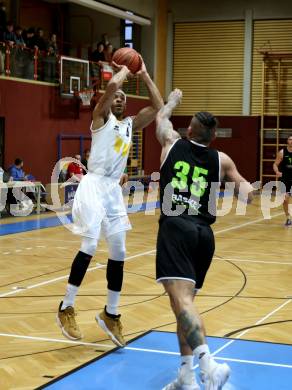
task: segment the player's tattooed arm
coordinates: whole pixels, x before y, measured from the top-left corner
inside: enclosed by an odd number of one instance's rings
[[[174,131],[172,123],[169,119],[172,113],[176,106],[178,106],[181,101],[182,93],[179,89],[175,89],[175,90],[171,92],[168,98],[168,102],[161,108],[157,115],[156,120],[156,136],[158,140],[163,147],[173,143],[175,139],[180,137],[178,133]]]
[[[93,129],[97,129],[103,125],[107,119],[110,111],[111,106],[113,102],[116,91],[121,87],[123,83],[126,78],[130,73],[129,69],[126,66],[114,64],[114,66],[118,71],[112,78],[107,85],[105,92],[99,100],[93,112]]]

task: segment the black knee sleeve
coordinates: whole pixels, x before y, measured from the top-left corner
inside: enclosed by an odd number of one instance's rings
[[[80,251],[79,251],[76,256],[72,264],[69,279],[69,283],[75,286],[79,287],[84,277],[92,257],[92,256],[89,255]]]
[[[107,284],[108,289],[112,290],[113,291],[120,292],[122,288],[123,278],[123,273],[124,261],[118,261],[109,259],[108,261],[106,274],[108,285]]]

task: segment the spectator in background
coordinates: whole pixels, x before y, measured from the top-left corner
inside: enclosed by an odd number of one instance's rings
[[[23,160],[19,158],[16,158],[14,164],[9,169],[10,178],[11,176],[13,179],[13,181],[23,181],[27,179],[23,170]]]
[[[88,167],[87,166],[90,155],[90,149],[86,149],[84,152],[84,157],[81,161],[81,162],[84,166],[86,168],[86,172],[85,170],[83,170],[83,174],[86,174],[87,172]]]
[[[76,162],[72,162],[68,165],[67,172],[67,180],[74,181],[78,181],[78,182],[82,179],[83,175],[83,170],[81,166],[81,165]],[[81,157],[79,154],[75,154],[77,155],[74,155],[74,159],[77,160],[81,163]]]
[[[31,27],[27,30],[25,38],[26,47],[31,50],[26,51],[27,59],[27,64],[25,74],[25,78],[28,79],[33,79],[34,77],[34,53],[36,46],[37,48],[36,42],[36,38],[35,31],[34,27]]]
[[[104,48],[104,44],[101,42],[100,41],[97,45],[97,46],[96,50],[93,51],[91,57],[91,61],[93,61],[97,63],[104,62],[105,60]]]
[[[44,38],[44,32],[42,28],[38,28],[37,30],[36,37],[36,42],[35,46],[37,46],[40,51],[45,51],[47,46],[46,42]]]
[[[6,9],[5,4],[4,2],[0,2],[0,75],[5,73],[5,48],[3,35],[6,27]]]
[[[18,25],[15,29],[15,42],[16,46],[11,53],[11,74],[16,77],[24,78],[26,73],[26,68],[28,64],[29,60],[28,52],[24,51],[24,47],[26,46],[24,39],[22,35],[23,29],[19,26]]]
[[[0,2],[0,40],[1,42],[3,38],[3,34],[6,27],[6,21],[7,23],[6,16],[6,6],[4,2]]]
[[[109,43],[105,48],[104,51],[105,61],[109,63],[113,62],[112,61],[113,53],[113,45]]]
[[[23,29],[19,26],[18,25],[15,29],[15,43],[18,45],[22,45],[20,46],[25,47],[26,45],[26,44],[23,37],[22,32],[23,34]]]
[[[107,33],[104,33],[102,34],[101,43],[103,43],[104,47],[105,47],[110,44],[110,41],[109,41]]]
[[[8,21],[6,25],[6,29],[3,34],[3,40],[11,46],[13,46],[15,42],[14,24],[12,21]]]
[[[37,47],[39,51],[38,56],[38,69],[37,71],[39,80],[44,80],[44,71],[43,60],[46,56],[46,52],[47,44],[45,39],[44,38],[44,33],[43,29],[39,27],[37,30],[36,37],[36,47]]]
[[[26,33],[26,37],[25,39],[26,45],[28,48],[34,50],[37,45],[37,39],[35,34],[35,30],[34,27],[30,27],[27,31]]]
[[[47,43],[47,54],[45,58],[44,59],[44,70],[45,74],[44,76],[44,80],[48,82],[55,82],[56,80],[56,62],[58,53],[57,38],[56,34],[52,33],[48,42]]]
[[[100,68],[105,60],[104,50],[104,46],[102,42],[99,42],[97,45],[97,49],[92,52],[91,59],[92,63],[91,64],[91,70],[92,78],[96,81],[100,79]]]

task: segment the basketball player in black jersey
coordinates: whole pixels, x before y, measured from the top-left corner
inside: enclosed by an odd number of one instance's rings
[[[276,159],[273,165],[274,172],[275,172],[277,177],[285,186],[285,198],[283,203],[283,207],[286,217],[286,221],[285,226],[292,226],[291,214],[289,212],[289,196],[292,196],[292,134],[287,139],[287,146],[283,149],[278,152]]]
[[[165,387],[164,390],[200,390],[192,369],[194,356],[198,359],[200,370],[200,376],[206,390],[212,390],[221,389],[229,377],[230,370],[227,364],[217,364],[211,355],[205,339],[204,325],[193,303],[196,291],[202,287],[206,274],[211,263],[215,247],[213,233],[210,225],[216,221],[216,190],[221,180],[234,182],[236,195],[240,195],[247,200],[251,201],[253,188],[238,172],[234,163],[226,154],[217,151],[208,147],[210,143],[215,136],[217,121],[210,113],[200,112],[193,117],[188,128],[188,137],[183,139],[174,129],[169,119],[173,110],[180,102],[182,95],[181,90],[175,90],[169,95],[168,102],[159,112],[157,116],[157,137],[162,146],[161,161],[160,193],[161,213],[157,243],[157,252],[156,265],[157,281],[162,283],[169,296],[171,306],[177,321],[177,331],[181,355],[181,365],[177,379]]]

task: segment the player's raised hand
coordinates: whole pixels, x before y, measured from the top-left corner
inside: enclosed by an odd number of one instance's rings
[[[276,174],[277,179],[278,178],[281,178],[282,176],[282,172],[278,171]]]
[[[113,61],[112,60],[111,65],[116,72],[118,72],[122,70],[122,69],[126,69],[129,73],[130,75],[130,71],[126,65],[120,65],[116,63]]]
[[[142,76],[148,73],[146,67],[146,66],[143,59],[141,55],[140,54],[141,64],[141,69],[136,73],[138,76]]]
[[[179,89],[175,89],[169,94],[168,99],[168,104],[169,102],[172,106],[176,106],[179,105],[182,99],[182,91]]]

